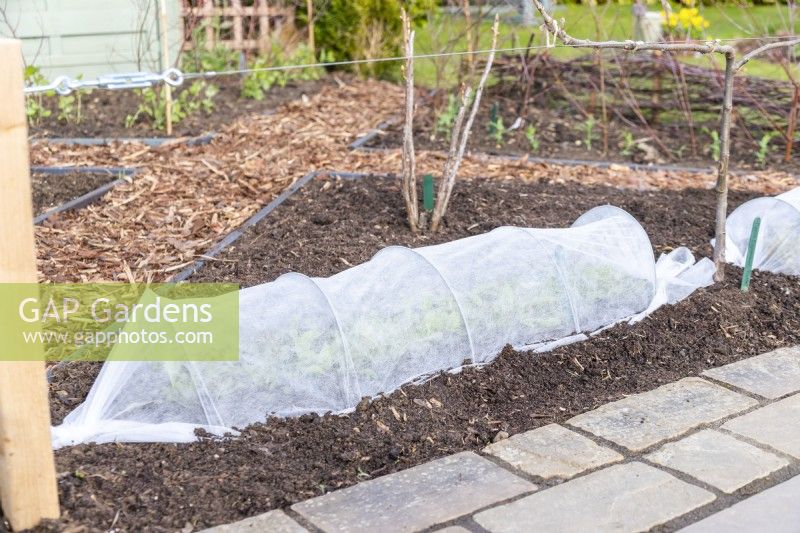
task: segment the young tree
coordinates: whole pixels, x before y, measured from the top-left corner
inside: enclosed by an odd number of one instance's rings
[[[492,44],[483,73],[475,90],[470,87],[462,86],[460,92],[460,104],[450,137],[451,143],[439,183],[438,192],[430,226],[431,231],[436,232],[439,228],[447,210],[472,126],[480,104],[481,97],[493,63],[499,32],[499,16],[495,16],[492,31]],[[406,60],[404,71],[406,95],[404,137],[402,157],[402,190],[411,231],[417,233],[428,225],[424,213],[420,214],[418,207],[415,152],[413,134],[414,94],[413,69],[414,32],[410,28],[410,22],[407,15],[403,12],[403,26]]]
[[[674,42],[608,41],[593,41],[585,39],[577,39],[569,35],[556,21],[546,10],[540,0],[531,0],[542,17],[546,31],[553,34],[567,46],[578,48],[603,49],[619,49],[634,52],[643,51],[692,52],[703,54],[719,53],[725,57],[725,73],[723,93],[723,103],[720,120],[720,159],[718,164],[716,190],[717,203],[716,208],[715,243],[713,257],[716,269],[714,280],[719,281],[724,280],[725,249],[729,166],[731,114],[733,103],[733,87],[734,77],[749,60],[765,52],[776,48],[791,47],[800,44],[800,39],[773,42],[755,49],[736,61],[734,48],[714,42],[701,43],[691,42],[680,43]],[[665,0],[661,0],[664,5],[669,5]]]

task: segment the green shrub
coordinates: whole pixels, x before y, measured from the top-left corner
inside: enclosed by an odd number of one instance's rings
[[[436,7],[437,2],[433,0],[315,0],[315,42],[318,49],[329,51],[332,60],[339,61],[385,57],[393,57],[402,55],[402,33],[401,8],[405,8],[417,25],[424,23],[426,13]],[[389,78],[397,78],[400,72],[401,61],[359,64],[355,70],[364,75]],[[300,17],[301,23],[306,13],[301,13]]]
[[[214,32],[219,36],[219,22],[214,23],[206,21],[196,26],[192,31],[191,36],[192,48],[181,53],[181,68],[186,72],[224,71],[237,69],[239,65],[240,52],[230,49],[218,44],[209,48],[207,45],[205,29],[210,24],[215,26]]]
[[[241,97],[262,100],[269,89],[276,85],[282,87],[290,80],[301,80],[305,81],[318,79],[323,75],[324,71],[322,67],[311,67],[307,68],[283,70],[263,70],[250,73],[243,79],[242,84]],[[274,45],[271,52],[265,56],[258,56],[249,64],[247,68],[257,69],[290,65],[314,64],[317,60],[306,45],[302,44],[287,53],[282,45]],[[325,62],[330,61],[330,54],[326,52],[320,52],[320,61]]]
[[[176,124],[185,118],[200,111],[210,115],[214,108],[213,100],[218,92],[218,87],[203,80],[196,80],[187,88],[181,90],[173,95],[171,114],[172,123]],[[142,117],[146,117],[154,129],[163,130],[166,126],[166,101],[164,97],[162,87],[138,89],[139,96],[141,100],[137,110],[134,114],[125,117],[125,127],[130,128]]]

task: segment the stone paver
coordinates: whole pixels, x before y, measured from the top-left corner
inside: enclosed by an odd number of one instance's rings
[[[775,399],[800,390],[800,347],[791,347],[777,350],[763,354],[717,368],[707,370],[702,374],[720,381],[727,383],[769,399]]]
[[[486,506],[536,489],[535,485],[471,452],[463,452],[393,474],[388,475],[296,504],[291,508],[325,531],[348,532],[365,531],[415,531],[457,518]]]
[[[602,406],[597,409],[571,418],[567,423],[593,433],[634,451],[640,451],[663,440],[680,436],[700,424],[712,422],[756,405],[758,401],[698,378],[686,378],[679,381],[662,386],[654,390],[632,396]]]
[[[693,510],[714,500],[714,495],[708,491],[681,481],[665,472],[641,463],[636,462],[612,466],[501,506],[477,514],[474,518],[483,527],[494,533],[509,532],[554,531],[563,532],[636,531],[647,530]]]
[[[437,530],[436,529],[435,533],[472,533],[468,530],[460,526],[452,526]]]
[[[725,532],[748,533],[800,533],[800,475],[789,480],[740,502],[684,529],[680,532],[691,533],[718,533]]]
[[[308,530],[301,526],[282,511],[278,510],[274,510],[263,514],[234,523],[222,525],[204,530],[200,533],[254,533],[258,532],[283,533],[308,533]]]
[[[539,476],[546,479],[553,478],[568,479],[586,470],[623,460],[623,456],[615,451],[599,445],[584,436],[555,424],[551,424],[519,434],[488,446],[484,451],[531,475]]]
[[[753,481],[764,477],[789,464],[787,460],[725,434],[712,430],[704,430],[676,442],[666,444],[656,451],[645,457],[650,460],[661,465],[680,471],[709,484],[727,493],[731,493]]]
[[[800,458],[800,394],[784,399],[728,421],[722,427],[738,434],[768,445],[787,454]]]

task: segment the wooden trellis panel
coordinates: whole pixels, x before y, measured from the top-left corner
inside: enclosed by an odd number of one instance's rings
[[[181,13],[184,30],[184,49],[191,49],[194,45],[192,38],[192,30],[201,26],[205,34],[205,47],[210,48],[220,45],[233,50],[252,51],[263,51],[268,48],[273,36],[280,37],[284,30],[294,25],[294,7],[267,0],[183,0]]]

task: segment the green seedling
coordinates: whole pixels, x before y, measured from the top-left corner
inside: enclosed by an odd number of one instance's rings
[[[72,94],[64,96],[60,96],[58,100],[58,105],[59,111],[57,119],[68,123],[73,121],[72,119],[73,115],[79,116],[80,111],[77,111],[77,99],[75,94]],[[76,118],[75,122],[79,124],[80,120]]]
[[[771,149],[770,144],[771,139],[777,135],[775,132],[768,132],[762,136],[759,142],[759,149],[756,154],[756,158],[760,166],[764,167],[766,164],[766,159]]]
[[[488,131],[490,138],[492,138],[498,146],[502,146],[505,134],[506,134],[507,130],[503,122],[502,117],[499,112],[499,107],[497,103],[493,103],[490,114],[490,121],[488,127]]]
[[[82,111],[82,100],[84,95],[90,95],[93,91],[89,89],[80,90],[68,95],[59,96],[58,101],[58,111],[57,119],[67,123],[80,124],[83,118]],[[82,75],[78,75],[77,78],[82,80]]]
[[[25,111],[29,125],[38,125],[44,119],[52,115],[52,111],[44,104],[44,96],[51,96],[55,94],[54,90],[43,93],[38,93],[26,96],[25,101]],[[37,67],[31,65],[24,68],[24,74],[26,85],[45,85],[48,81]]]
[[[584,123],[584,142],[587,149],[591,150],[594,137],[594,128],[596,124],[596,120],[593,115],[589,115]]]
[[[624,156],[632,156],[636,145],[633,134],[629,131],[626,131],[623,135],[621,143],[621,154]]]
[[[525,136],[529,144],[530,148],[533,153],[538,153],[540,147],[540,143],[539,139],[537,135],[537,129],[532,125],[528,125],[525,131]]]
[[[442,112],[437,115],[434,131],[434,135],[443,134],[449,140],[451,135],[453,126],[458,113],[459,108],[457,99],[454,94],[449,94],[447,104]]]
[[[704,127],[703,130],[706,134],[710,136],[711,140],[710,150],[713,160],[717,162],[720,160],[721,150],[721,144],[719,134],[716,130],[710,130]]]

